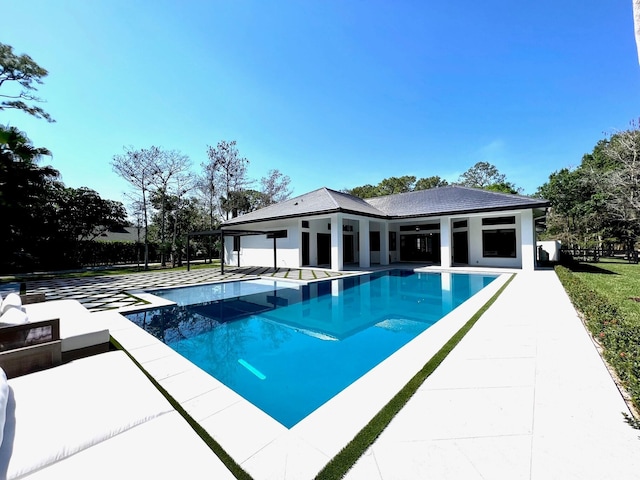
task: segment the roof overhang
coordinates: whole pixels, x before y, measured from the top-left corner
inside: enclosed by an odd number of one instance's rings
[[[221,227],[225,235],[234,235],[227,232],[252,232],[255,234],[266,234],[266,231],[260,231],[237,229],[233,229],[233,225],[245,225],[282,220],[286,220],[298,218],[309,218],[334,214],[339,213],[390,221],[393,220],[401,220],[417,218],[429,218],[447,216],[459,216],[470,214],[511,211],[517,210],[542,209],[549,207],[550,202],[539,202],[526,205],[514,205],[495,207],[486,207],[473,209],[449,210],[436,212],[405,214],[407,215],[376,215],[345,209],[335,209],[313,212],[280,216],[251,220],[243,222],[235,222],[229,225],[226,229],[224,223]],[[243,233],[237,233],[238,236]],[[252,233],[244,233],[248,235]]]
[[[257,235],[265,235],[271,233],[271,231],[245,230],[247,229],[216,229],[214,230],[209,230],[190,232],[186,235],[193,237],[194,236],[208,236],[217,235],[234,236]]]
[[[369,213],[365,213],[353,210],[337,208],[339,209],[332,209],[320,211],[296,214],[277,216],[270,217],[251,220],[240,222],[240,221],[229,224],[229,230],[233,229],[233,225],[244,225],[258,223],[269,222],[279,220],[285,220],[299,218],[308,218],[321,216],[325,216],[338,213],[371,218],[376,218],[382,220],[391,220],[393,217],[382,215],[376,215]],[[223,223],[220,227],[225,231],[225,235],[228,230]]]
[[[482,208],[458,210],[449,210],[447,211],[412,214],[400,215],[391,215],[386,218],[390,220],[400,220],[416,218],[442,217],[445,216],[462,216],[470,214],[479,214],[484,213],[512,211],[525,210],[539,210],[548,207],[550,205],[543,203],[538,204],[524,205],[516,205],[488,208]]]

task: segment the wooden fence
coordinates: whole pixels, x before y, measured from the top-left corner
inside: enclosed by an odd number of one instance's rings
[[[580,248],[575,248],[563,247],[560,251],[562,255],[569,257],[576,261],[591,262],[598,262],[602,258],[615,258],[627,260],[630,263],[638,264],[638,251],[634,250],[613,249],[591,248],[586,249]]]

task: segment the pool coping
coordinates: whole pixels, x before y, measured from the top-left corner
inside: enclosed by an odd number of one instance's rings
[[[257,480],[271,478],[313,478],[425,364],[506,282],[513,272],[473,269],[472,273],[498,273],[498,277],[479,292],[290,429],[283,426],[236,393],[120,314],[152,308],[153,305],[130,307],[117,312],[97,312],[92,315],[105,317],[113,338],[135,358],[142,366],[222,447],[244,470]],[[445,270],[428,267],[417,271],[453,271],[463,273],[460,269]],[[306,283],[310,281],[286,280]]]

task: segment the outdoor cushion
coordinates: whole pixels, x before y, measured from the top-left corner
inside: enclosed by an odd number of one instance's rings
[[[58,462],[168,412],[174,411],[168,401],[160,394],[146,377],[122,351],[115,351],[89,357],[46,370],[10,379],[8,383],[11,388],[12,396],[7,413],[5,440],[0,447],[0,478],[19,478]],[[85,478],[91,478],[91,472],[86,472]]]
[[[173,411],[137,426],[123,433],[27,476],[31,480],[88,479],[92,480],[143,479],[234,480],[235,478],[222,462],[189,426],[177,411]]]
[[[104,323],[93,318],[91,313],[77,300],[56,300],[39,303],[29,304],[24,307],[31,321],[45,320],[56,318],[60,319],[61,352],[67,352],[110,342],[110,334]]]
[[[21,299],[19,295],[15,293],[9,293],[2,302],[0,309],[0,315],[2,315],[12,308],[18,308],[18,309],[22,307],[22,303]]]
[[[6,410],[8,399],[9,393],[9,389],[6,374],[2,368],[0,368],[0,447],[3,442],[3,435],[6,416]]]
[[[28,317],[26,312],[19,308],[10,308],[0,316],[0,326],[21,325],[29,322]]]

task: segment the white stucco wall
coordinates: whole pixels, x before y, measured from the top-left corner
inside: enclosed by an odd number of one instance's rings
[[[551,240],[549,241],[540,241],[536,243],[538,248],[542,247],[542,248],[548,255],[547,261],[558,262],[560,258],[561,241],[556,240]],[[539,257],[539,250],[538,253],[538,259],[541,260]]]
[[[487,215],[468,217],[469,247],[469,266],[497,267],[518,268],[522,267],[521,214],[518,212],[501,212],[495,215]],[[501,228],[515,228],[516,232],[516,258],[489,257],[483,257],[482,230],[492,230]],[[515,225],[510,225],[482,226],[482,218],[499,217],[504,216],[515,216]]]
[[[454,221],[467,220],[469,266],[490,267],[522,268],[524,260],[526,269],[533,269],[535,265],[535,228],[531,210],[497,212],[493,215],[481,214],[472,214],[464,216],[443,217],[450,232],[442,232],[441,218],[405,220],[401,222],[391,222],[387,225],[376,219],[361,221],[362,217],[344,214],[303,219],[308,227],[302,227],[302,219],[291,219],[275,222],[264,222],[248,225],[242,228],[262,231],[287,230],[288,237],[277,239],[277,267],[296,268],[302,266],[302,232],[309,233],[309,266],[319,266],[318,247],[318,234],[330,235],[331,252],[325,252],[323,266],[331,263],[331,268],[335,268],[334,264],[342,266],[342,257],[336,258],[337,248],[341,248],[345,234],[353,239],[355,264],[361,261],[361,250],[369,244],[361,238],[364,234],[368,240],[370,231],[380,231],[380,251],[370,252],[369,265],[382,263],[382,252],[392,262],[400,261],[400,226],[404,224],[415,224],[440,222],[440,234],[449,235],[448,242],[449,256],[453,255],[452,233],[466,229],[454,227]],[[268,239],[265,235],[241,236],[240,266],[263,266],[270,267],[274,266],[273,239]],[[516,239],[516,257],[483,257],[482,231],[497,229],[515,229]],[[238,252],[233,252],[233,237],[225,237],[225,264],[238,265]],[[482,218],[515,216],[515,224],[482,226]],[[388,252],[388,231],[396,232],[396,249]],[[523,254],[523,230],[526,235],[526,255]],[[368,227],[369,231],[361,232],[361,227]],[[336,228],[332,235],[332,220]],[[526,222],[525,229],[522,222]]]
[[[273,240],[262,235],[250,235],[242,236],[240,242],[240,252],[233,251],[233,237],[225,236],[225,264],[234,266],[238,266],[238,253],[240,257],[240,266],[261,266],[274,267]],[[243,227],[243,230],[271,231],[280,230],[287,230],[287,238],[277,238],[277,267],[283,267],[296,268],[300,266],[300,232],[297,220],[286,220],[267,224],[258,223]]]

